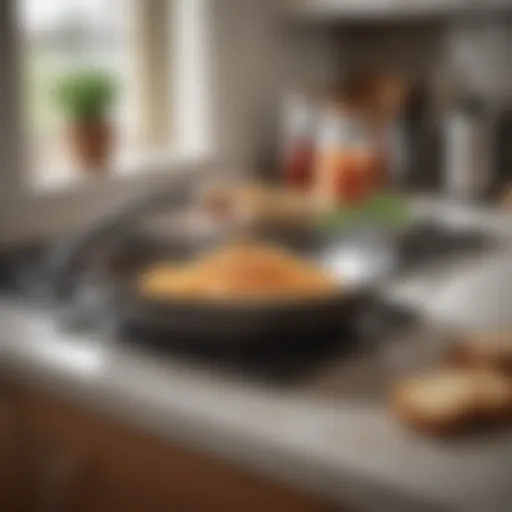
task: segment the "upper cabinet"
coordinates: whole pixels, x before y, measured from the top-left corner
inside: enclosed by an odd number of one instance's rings
[[[442,18],[463,15],[480,14],[484,12],[512,12],[512,2],[508,0],[282,0],[284,4],[284,10],[286,15],[293,17],[308,19],[351,21],[375,21]]]

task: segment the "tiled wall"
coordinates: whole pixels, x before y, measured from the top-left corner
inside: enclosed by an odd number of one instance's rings
[[[331,23],[305,24],[281,32],[283,53],[281,72],[282,83],[286,86],[316,85],[329,84],[347,73],[372,70],[396,71],[402,72],[415,82],[422,82],[431,93],[432,106],[442,105],[447,85],[459,87],[460,92],[474,94],[499,109],[512,103],[512,20],[485,17],[474,20],[432,20],[428,22],[404,22],[370,23],[349,25],[335,22]]]

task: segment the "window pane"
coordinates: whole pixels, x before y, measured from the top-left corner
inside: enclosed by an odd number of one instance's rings
[[[25,100],[25,115],[31,159],[30,166],[36,179],[60,180],[60,174],[67,174],[80,165],[73,157],[69,142],[69,128],[70,120],[65,117],[54,96],[55,85],[60,78],[78,70],[101,69],[113,78],[116,88],[115,101],[112,105],[110,116],[114,130],[116,160],[124,153],[141,149],[142,142],[139,137],[140,87],[137,82],[136,59],[138,55],[151,50],[134,47],[141,42],[134,35],[134,20],[136,0],[21,0],[19,16],[23,46],[22,65]]]

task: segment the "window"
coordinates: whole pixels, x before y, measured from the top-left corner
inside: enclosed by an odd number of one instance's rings
[[[26,132],[28,180],[33,186],[52,186],[92,175],[94,170],[78,155],[72,141],[72,119],[64,115],[55,98],[55,86],[63,76],[92,71],[106,73],[114,82],[116,91],[108,117],[111,130],[108,164],[98,166],[99,171],[126,168],[153,158],[163,158],[176,152],[182,142],[176,135],[180,127],[175,125],[176,116],[185,117],[199,105],[204,106],[197,96],[188,110],[184,103],[183,88],[187,78],[197,81],[194,70],[186,70],[191,56],[176,58],[180,45],[176,43],[176,33],[182,33],[179,39],[183,42],[191,34],[183,24],[188,17],[197,15],[201,0],[21,0],[18,16],[22,41],[22,67],[24,90],[24,116]],[[176,97],[180,99],[179,108],[173,109]],[[176,66],[181,62],[182,68],[178,74]],[[172,24],[178,16],[180,24]],[[192,121],[188,118],[184,126]],[[200,116],[207,115],[201,110]]]
[[[153,190],[171,186],[178,174],[213,169],[221,162],[238,162],[242,150],[237,151],[241,131],[237,122],[240,102],[225,105],[222,98],[236,98],[239,90],[231,65],[237,61],[231,58],[230,30],[234,3],[225,0],[0,0],[0,118],[0,243],[21,243],[70,233],[92,221]],[[90,65],[108,67],[120,84],[112,116],[116,129],[115,155],[98,178],[84,166],[77,166],[69,150],[66,119],[52,101],[50,90],[59,74]],[[80,18],[81,30],[79,51],[60,42],[58,22]],[[49,56],[39,69],[37,55]]]

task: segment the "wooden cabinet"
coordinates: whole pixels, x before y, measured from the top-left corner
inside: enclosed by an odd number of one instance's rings
[[[119,425],[51,398],[30,393],[21,393],[5,388],[0,397],[0,446],[3,456],[0,462],[0,510],[30,512],[196,512],[224,511],[305,512],[333,509],[309,496],[290,490],[271,481],[235,469],[213,458],[145,436],[123,425]]]
[[[0,511],[24,512],[29,509],[30,498],[27,494],[28,484],[28,468],[23,433],[19,411],[20,395],[15,389],[5,384],[0,384]]]

